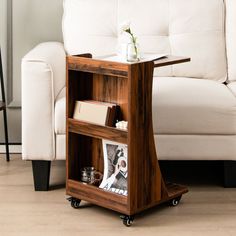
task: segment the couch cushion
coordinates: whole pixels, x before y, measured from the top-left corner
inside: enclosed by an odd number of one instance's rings
[[[228,87],[232,92],[235,96],[236,98],[236,81],[233,81],[227,84]]]
[[[204,134],[209,135],[213,134],[220,135],[236,134],[236,126],[235,122],[236,118],[236,98],[231,89],[224,85],[214,81],[193,79],[191,78],[165,77],[154,77],[153,90],[153,112],[154,134]],[[65,89],[63,89],[58,97],[57,97],[55,105],[55,134],[65,134]]]
[[[61,91],[56,99],[55,104],[55,133],[58,134],[65,134],[66,128],[66,88],[64,87]]]
[[[225,85],[214,81],[193,79],[189,78],[163,77],[154,77],[153,92],[153,109],[154,131],[155,134],[219,134],[217,135],[226,134],[236,134],[236,98],[229,88]]]
[[[130,20],[132,23],[131,27],[138,38],[142,52],[151,53],[165,53],[192,57],[192,62],[176,66],[163,68],[159,70],[161,76],[179,76],[201,78],[215,80],[222,82],[226,80],[226,59],[224,29],[224,0],[173,0],[169,1],[165,0],[145,0],[147,1],[134,0],[64,0],[64,7],[63,30],[65,48],[69,54],[77,54],[86,52],[90,52],[96,55],[103,55],[113,53],[117,51],[119,39],[119,25],[124,21]]]
[[[236,34],[236,1],[234,0],[226,0],[226,44],[227,48],[228,68],[228,76],[229,80],[234,81],[236,80]]]
[[[203,161],[210,160],[236,160],[236,135],[154,135],[155,144],[158,151],[158,159],[161,160],[205,160]]]

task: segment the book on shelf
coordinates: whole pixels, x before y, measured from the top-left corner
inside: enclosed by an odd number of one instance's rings
[[[127,188],[128,166],[128,158],[127,145],[125,144],[118,143],[107,140],[103,140],[103,148],[104,164],[104,168],[103,179],[99,187],[107,191],[113,192],[122,195],[127,196],[128,191]]]
[[[111,126],[113,126],[116,117],[118,105],[117,104],[111,103],[103,102],[92,100],[86,100],[82,101],[77,101],[75,102],[75,106],[73,118],[80,121],[88,122],[100,125]]]

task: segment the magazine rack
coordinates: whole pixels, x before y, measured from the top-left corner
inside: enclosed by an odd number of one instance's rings
[[[81,199],[115,211],[125,215],[122,216],[123,222],[126,226],[130,226],[133,221],[133,215],[164,202],[169,202],[173,205],[177,205],[182,195],[188,191],[186,187],[176,184],[164,183],[158,162],[154,141],[152,119],[152,94],[153,72],[154,68],[176,64],[190,61],[190,59],[170,56],[156,61],[152,61],[135,63],[122,63],[107,61],[100,59],[93,59],[89,53],[77,56],[67,56],[67,125],[66,129],[67,143],[67,170],[66,193],[70,196],[71,206],[78,209]],[[128,145],[128,195],[126,196],[106,191],[93,185],[85,184],[80,181],[80,174],[81,168],[88,166],[94,166],[98,171],[103,172],[104,166],[102,144],[102,139],[110,140],[116,142]],[[73,119],[74,106],[76,100],[94,100],[119,104],[122,117],[119,118],[128,121],[128,131],[119,130],[113,127],[104,126],[78,121]]]

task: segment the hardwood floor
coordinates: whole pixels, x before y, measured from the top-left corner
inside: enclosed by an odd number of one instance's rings
[[[119,218],[119,214],[111,211],[82,202],[82,207],[78,210],[72,209],[66,199],[64,186],[65,172],[64,162],[53,163],[51,172],[52,174],[50,185],[55,187],[49,192],[34,192],[31,166],[31,162],[26,162],[21,160],[19,155],[11,155],[11,159],[10,163],[5,162],[4,156],[0,155],[0,236],[14,235],[21,236],[48,235],[53,236],[82,235],[111,236],[125,235],[134,236],[144,235],[148,236],[150,235],[171,236],[169,235],[193,236],[197,235],[232,236],[236,235],[236,189],[225,189],[216,181],[205,182],[201,181],[197,183],[189,177],[188,182],[190,192],[184,196],[179,206],[175,207],[161,206],[136,216],[134,224],[130,229],[123,226]]]

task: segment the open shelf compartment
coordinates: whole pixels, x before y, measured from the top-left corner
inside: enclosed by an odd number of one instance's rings
[[[118,120],[128,120],[128,102],[127,98],[128,94],[128,87],[126,74],[121,68],[119,73],[103,68],[103,72],[106,69],[106,76],[94,72],[94,64],[90,69],[84,66],[80,67],[75,63],[69,63],[70,58],[68,58],[69,67],[67,78],[67,188],[67,194],[76,198],[84,200],[101,206],[106,207],[125,214],[129,214],[128,207],[128,198],[125,196],[107,191],[93,185],[85,184],[80,181],[80,172],[83,167],[92,166],[98,171],[103,174],[104,168],[102,141],[104,139],[124,144],[128,144],[128,132],[112,127],[99,125],[91,123],[80,121],[73,119],[73,114],[76,101],[85,100],[97,100],[97,101],[114,103],[119,105],[120,111],[117,117]],[[77,61],[78,57],[72,57]]]

